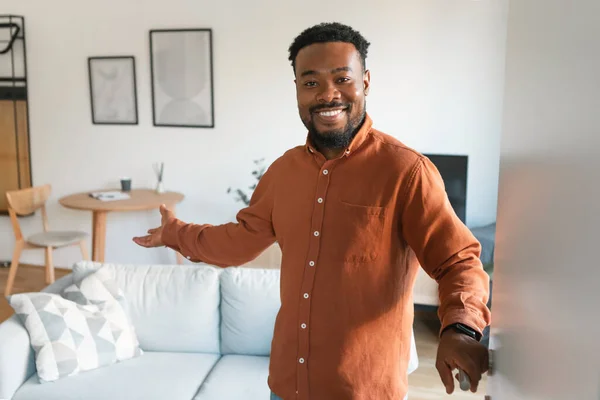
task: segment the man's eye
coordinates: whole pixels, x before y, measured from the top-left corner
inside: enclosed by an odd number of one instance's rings
[[[338,81],[340,83],[344,83],[350,81],[350,78],[345,77],[343,78],[339,78]]]
[[[310,82],[306,82],[305,85],[305,86],[309,87],[313,87],[316,86],[316,82],[312,81],[308,81]]]

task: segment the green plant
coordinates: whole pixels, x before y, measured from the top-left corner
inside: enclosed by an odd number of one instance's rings
[[[256,169],[252,171],[252,174],[256,180],[255,183],[248,187],[247,191],[239,188],[234,190],[230,187],[228,188],[227,193],[233,192],[236,196],[235,201],[241,201],[247,206],[249,205],[252,194],[254,190],[257,186],[258,182],[264,174],[267,168],[263,164],[265,159],[263,158],[258,160],[254,160],[254,164],[256,165]]]

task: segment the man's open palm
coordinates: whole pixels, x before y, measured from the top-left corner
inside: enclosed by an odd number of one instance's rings
[[[175,217],[173,212],[169,210],[164,204],[160,206],[161,220],[161,226],[159,227],[148,230],[148,235],[140,237],[134,237],[133,241],[139,245],[145,247],[160,247],[165,245],[161,238],[163,229],[167,223],[170,219]]]

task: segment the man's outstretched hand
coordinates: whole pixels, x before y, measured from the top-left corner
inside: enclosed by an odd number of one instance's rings
[[[148,235],[140,237],[134,237],[133,241],[139,245],[145,247],[158,247],[165,246],[161,238],[163,229],[167,223],[170,219],[175,217],[174,213],[170,210],[169,210],[164,204],[160,206],[161,220],[161,226],[151,229],[147,231]]]
[[[451,372],[456,369],[462,369],[470,379],[471,385],[470,391],[476,392],[483,373],[487,371],[489,367],[488,351],[486,347],[474,339],[456,331],[449,329],[442,334],[438,350],[436,365],[439,374],[448,394],[454,393],[455,382]]]

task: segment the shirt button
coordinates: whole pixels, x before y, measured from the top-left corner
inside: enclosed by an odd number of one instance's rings
[[[326,175],[328,174],[328,170],[326,168],[324,171],[323,169],[323,174]]]
[[[314,234],[314,236],[319,236],[319,232],[317,231],[315,231]]]
[[[301,326],[302,329],[306,329],[307,325],[304,323],[302,323]]]
[[[189,260],[192,258],[189,256],[185,257]]]
[[[305,293],[304,296],[305,299],[308,299],[309,298],[309,294],[307,293]]]
[[[310,266],[314,266],[315,264],[315,262],[314,261],[310,261],[309,264]]]
[[[318,198],[317,202],[318,200],[318,203],[323,203],[323,199],[322,198]]]
[[[299,363],[303,364],[305,362],[304,358],[300,358],[299,361]]]

